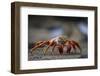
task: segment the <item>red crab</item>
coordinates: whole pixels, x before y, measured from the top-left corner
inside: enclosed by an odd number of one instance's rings
[[[52,53],[56,47],[57,48],[58,48],[59,53],[62,54],[63,54],[64,50],[64,47],[68,48],[66,49],[66,53],[69,53],[70,55],[72,47],[75,51],[78,47],[80,51],[81,50],[80,46],[76,41],[72,40],[67,40],[64,36],[60,36],[55,38],[54,38],[50,40],[45,41],[41,41],[37,42],[35,46],[31,49],[32,52],[36,50],[38,48],[42,48],[46,46],[47,46],[46,50],[44,50],[44,53],[46,53],[51,46],[52,48]]]

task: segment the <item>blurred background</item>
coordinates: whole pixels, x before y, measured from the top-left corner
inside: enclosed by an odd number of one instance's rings
[[[28,53],[28,60],[45,60],[60,59],[65,59],[80,58],[87,58],[88,56],[88,18],[86,17],[69,17],[65,16],[67,17],[61,16],[51,16],[35,15],[28,15],[28,50],[29,48]],[[31,53],[30,50],[32,47],[34,42],[40,41],[49,40],[58,36],[60,36],[61,35],[66,36],[66,39],[77,41],[81,47],[82,48],[81,55],[80,54],[78,55],[79,54],[73,55],[65,55],[67,54],[62,55],[62,56],[57,53],[57,50],[54,55],[50,53],[51,49],[49,49],[49,50],[46,54],[45,56],[43,53],[43,48],[39,48],[34,51],[34,54]]]

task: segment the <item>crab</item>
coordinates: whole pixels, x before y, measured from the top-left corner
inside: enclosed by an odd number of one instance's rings
[[[62,53],[63,55],[64,51],[64,47],[68,48],[66,50],[65,49],[66,53],[70,54],[71,52],[72,47],[75,51],[77,48],[81,51],[80,45],[78,44],[79,43],[73,40],[67,40],[66,37],[62,36],[57,36],[59,37],[56,37],[46,41],[40,41],[36,42],[35,46],[32,47],[31,52],[32,52],[39,48],[45,48],[43,47],[47,46],[45,50],[43,50],[45,55],[46,53],[50,47],[52,47],[52,51],[53,53],[56,47],[61,55]]]

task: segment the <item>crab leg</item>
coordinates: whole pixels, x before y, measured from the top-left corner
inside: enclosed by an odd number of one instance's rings
[[[70,43],[70,44],[73,49],[74,54],[76,51],[76,45],[72,43]]]
[[[44,49],[44,54],[47,52],[51,45],[52,46],[54,43],[54,41],[50,42],[49,43],[49,44],[47,48],[46,49],[45,51]]]
[[[36,42],[36,45],[38,45],[44,42],[45,41],[40,41]]]
[[[67,45],[67,51],[65,52],[70,53],[71,51],[71,45]]]
[[[35,43],[33,47],[31,48],[35,48],[34,47],[39,45],[40,44],[44,42],[45,41],[39,41],[37,42],[33,42]]]
[[[81,49],[78,43],[74,41],[71,41],[72,44],[75,45],[81,50]]]
[[[52,49],[52,51],[53,53],[56,45],[55,43]]]
[[[71,43],[70,44],[75,51],[76,49],[75,44]]]
[[[52,49],[52,51],[54,51],[56,44],[55,44]]]
[[[47,41],[42,43],[41,43],[30,50],[32,51],[38,48],[39,47],[40,47],[45,44],[47,43]]]
[[[66,52],[69,53],[70,53],[71,49],[71,46],[70,41],[66,40],[65,45],[64,43],[65,48],[66,46],[67,48]]]
[[[60,54],[62,55],[63,53],[63,47],[61,46],[56,47],[58,48]]]

